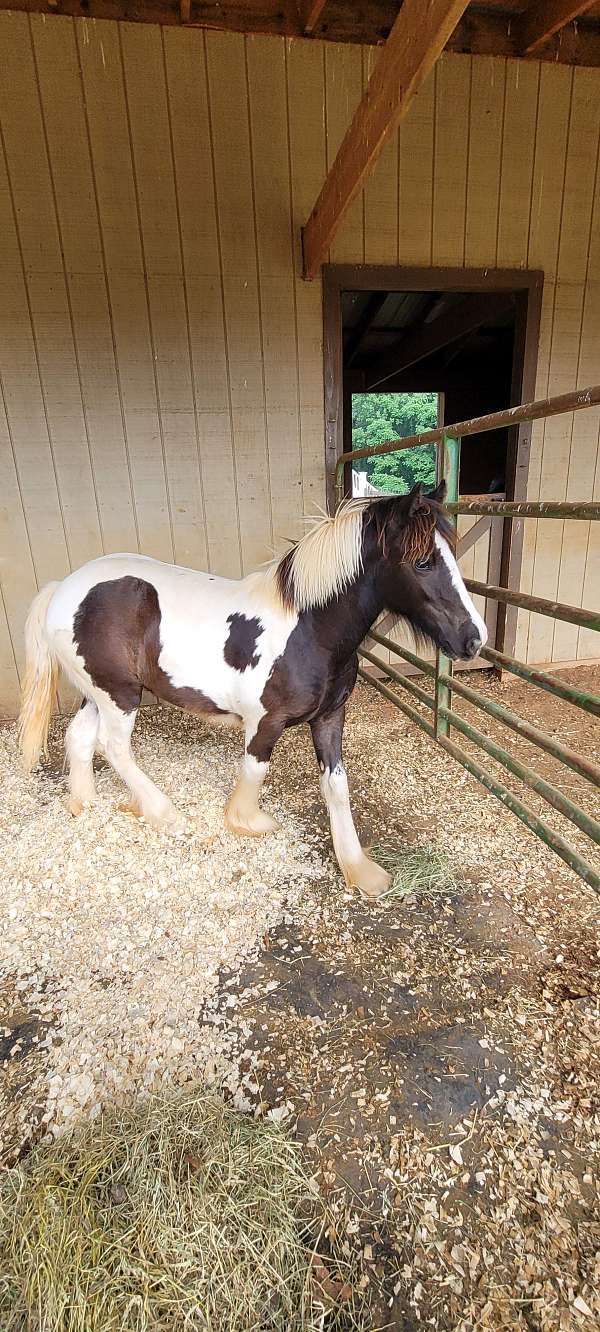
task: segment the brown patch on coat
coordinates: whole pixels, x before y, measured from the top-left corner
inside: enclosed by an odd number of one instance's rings
[[[73,633],[78,652],[94,685],[104,691],[123,712],[130,713],[139,707],[143,687],[166,702],[199,713],[224,713],[210,698],[201,691],[186,686],[177,688],[159,665],[161,613],[157,590],[145,580],[129,576],[99,583],[86,594],[75,615]]]
[[[260,654],[255,653],[257,641],[263,630],[263,625],[258,617],[249,617],[237,612],[228,616],[227,622],[230,627],[229,635],[225,643],[223,653],[225,662],[231,667],[242,673],[249,667],[253,668],[257,666],[260,660]]]

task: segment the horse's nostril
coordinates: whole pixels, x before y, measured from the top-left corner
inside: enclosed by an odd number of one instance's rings
[[[482,647],[482,639],[478,636],[473,636],[466,642],[466,655],[469,659],[475,657]]]

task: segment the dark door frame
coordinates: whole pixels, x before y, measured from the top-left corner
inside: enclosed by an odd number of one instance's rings
[[[354,265],[324,265],[323,272],[325,451],[327,502],[331,512],[335,504],[335,470],[338,458],[344,449],[343,358],[341,303],[342,292],[356,290],[485,292],[512,291],[516,297],[516,321],[510,406],[535,399],[542,297],[544,274],[540,270],[409,267],[358,264]],[[509,431],[506,476],[506,498],[510,500],[526,499],[532,426],[525,422]],[[501,583],[514,590],[519,588],[522,557],[524,519],[505,519],[503,527]],[[499,606],[496,643],[499,649],[513,655],[515,650],[517,614],[516,608]]]

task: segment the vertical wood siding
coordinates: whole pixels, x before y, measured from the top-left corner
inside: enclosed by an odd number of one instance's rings
[[[17,707],[24,617],[36,588],[104,550],[134,549],[238,577],[301,533],[303,516],[325,501],[321,284],[301,281],[300,232],[378,56],[373,50],[327,44],[2,12],[0,16],[0,517],[0,708],[10,716]],[[537,393],[557,393],[600,378],[600,71],[452,54],[441,59],[345,220],[329,256],[333,262],[529,266],[546,272]],[[543,523],[526,526],[523,589],[592,607],[600,580],[600,533],[593,525]],[[529,493],[532,498],[600,499],[599,411],[534,427]],[[599,656],[593,634],[521,614],[518,650],[532,661]]]

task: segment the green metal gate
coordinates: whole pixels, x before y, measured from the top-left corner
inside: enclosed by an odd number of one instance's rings
[[[364,646],[359,649],[360,656],[386,674],[388,684],[359,669],[360,676],[395,705],[494,794],[599,894],[600,873],[543,819],[450,737],[453,728],[531,789],[600,847],[600,823],[534,770],[451,708],[453,692],[599,788],[600,767],[499,703],[486,698],[453,675],[451,661],[437,651],[435,666],[373,629],[369,637],[434,680],[432,694],[378,658]],[[341,453],[336,470],[336,495],[339,502],[343,497],[348,466],[353,460],[433,443],[437,445],[439,478],[447,479],[447,509],[453,514],[485,515],[500,520],[542,518],[568,520],[600,520],[600,503],[490,502],[462,500],[458,494],[460,438],[590,407],[600,403],[600,385],[439,428],[409,438]],[[600,632],[600,611],[590,611],[535,597],[512,589],[465,579],[468,590],[509,606],[528,610]],[[600,717],[600,697],[560,681],[494,648],[485,647],[481,655],[498,671],[506,670],[587,713]],[[427,709],[426,716],[389,686],[397,686]]]

